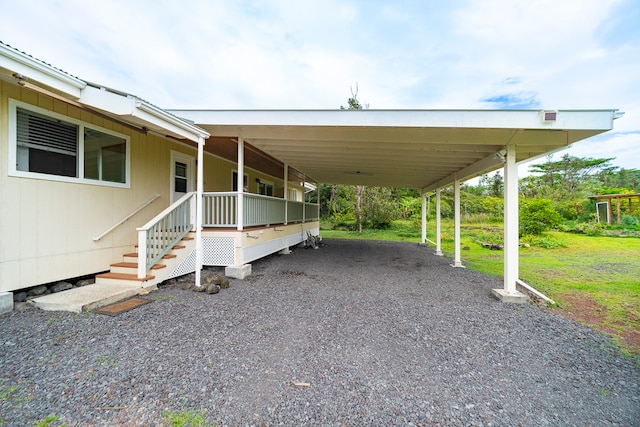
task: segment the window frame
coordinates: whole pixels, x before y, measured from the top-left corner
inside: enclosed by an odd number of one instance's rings
[[[233,169],[231,175],[231,190],[232,192],[236,192],[239,190],[234,189],[237,185],[237,179],[238,171],[235,169]],[[250,192],[249,185],[249,175],[245,173],[243,175],[243,193],[248,193]]]
[[[8,138],[9,144],[8,163],[8,176],[72,183],[122,188],[131,188],[131,137],[126,135],[43,108],[10,98],[8,112]],[[59,175],[19,170],[17,166],[17,112],[18,108],[70,124],[78,126],[77,147],[77,177]],[[84,138],[85,128],[94,130],[125,140],[125,182],[121,183],[90,178],[85,178]]]

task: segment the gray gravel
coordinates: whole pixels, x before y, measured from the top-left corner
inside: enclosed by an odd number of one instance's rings
[[[341,425],[568,426],[640,425],[640,369],[614,349],[605,335],[540,308],[499,303],[490,296],[490,288],[502,286],[498,280],[467,269],[451,269],[449,259],[433,256],[433,250],[412,244],[325,239],[326,245],[317,250],[295,249],[290,256],[272,256],[253,264],[253,275],[214,296],[182,290],[177,283],[146,296],[154,302],[115,317],[21,309],[0,317],[0,418],[6,426],[29,426],[53,413],[69,426],[162,425],[164,410],[205,411],[208,422],[220,425]]]

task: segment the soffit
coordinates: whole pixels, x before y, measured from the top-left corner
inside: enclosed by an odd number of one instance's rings
[[[464,180],[501,168],[503,164],[499,152],[509,146],[515,146],[517,162],[529,160],[566,147],[573,143],[611,129],[616,110],[567,110],[558,112],[556,121],[544,122],[539,110],[298,110],[261,110],[224,111],[214,110],[168,110],[173,114],[183,117],[216,136],[243,137],[246,143],[311,177],[315,182],[429,189],[450,184],[456,179]]]

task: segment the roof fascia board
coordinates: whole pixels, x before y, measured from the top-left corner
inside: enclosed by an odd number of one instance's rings
[[[79,102],[85,105],[119,116],[124,122],[128,117],[137,119],[149,125],[150,128],[158,128],[164,130],[170,135],[179,138],[184,138],[194,142],[198,142],[200,138],[207,138],[211,135],[207,132],[170,114],[163,110],[137,98],[131,95],[125,95],[102,88],[91,86],[87,86],[82,92]]]
[[[155,118],[159,119],[184,133],[186,138],[190,139],[196,142],[201,138],[205,139],[209,137],[210,133],[175,116],[166,111],[144,101],[137,99],[135,103],[135,108],[136,116],[141,117],[143,116],[138,112],[143,112]]]
[[[612,121],[619,116],[616,109],[594,110],[558,110],[558,117],[556,121],[546,122],[542,119],[541,110],[325,110],[174,110],[168,109],[169,112],[203,126],[237,127],[266,126],[293,126],[392,127],[479,128],[514,129],[556,129],[560,130],[573,129],[606,130],[612,129]]]
[[[49,88],[58,93],[63,94],[76,100],[80,98],[81,92],[87,85],[83,80],[79,79],[12,48],[0,43],[0,66],[22,76],[29,82],[36,82]]]

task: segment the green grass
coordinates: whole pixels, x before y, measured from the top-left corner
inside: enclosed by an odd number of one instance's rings
[[[628,238],[582,235],[550,231],[543,236],[520,240],[532,242],[531,247],[520,248],[520,278],[557,302],[561,310],[570,311],[578,307],[571,306],[574,296],[587,297],[596,303],[592,307],[597,318],[586,322],[600,329],[612,333],[625,350],[633,354],[640,355],[640,349],[637,342],[637,335],[640,330],[640,238]],[[470,248],[461,252],[462,263],[467,267],[498,277],[503,275],[503,251],[493,251],[482,246],[481,242],[495,243],[502,241],[502,223],[466,224],[461,225],[461,246]],[[327,238],[349,238],[419,242],[421,237],[420,225],[413,221],[395,221],[389,230],[367,230],[360,234],[356,232],[330,229],[324,222],[320,233]],[[442,250],[450,256],[454,252],[453,225],[452,221],[442,221]],[[427,238],[435,241],[435,221],[429,221],[427,228]],[[628,337],[636,335],[635,344]]]
[[[217,424],[207,424],[205,419],[206,415],[204,411],[196,412],[192,410],[188,411],[182,411],[165,411],[162,415],[164,423],[163,426],[180,427],[215,427]]]

